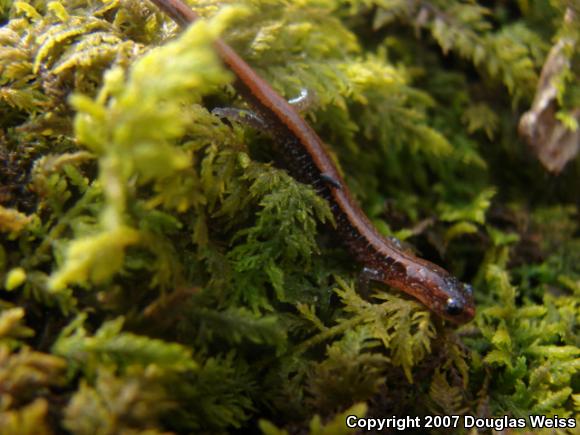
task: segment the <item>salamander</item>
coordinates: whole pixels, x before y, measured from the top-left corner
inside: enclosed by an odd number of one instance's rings
[[[363,267],[363,274],[368,278],[385,284],[411,295],[439,316],[456,324],[466,323],[474,317],[475,309],[472,286],[463,283],[441,267],[402,250],[398,244],[380,234],[353,199],[346,184],[326,150],[323,142],[314,130],[293,107],[261,77],[228,45],[220,38],[214,42],[215,50],[224,63],[236,76],[235,87],[257,114],[282,151],[290,172],[298,181],[312,185],[328,202],[336,221],[336,230],[353,256]],[[181,27],[186,27],[199,18],[197,14],[180,0],[150,0]]]

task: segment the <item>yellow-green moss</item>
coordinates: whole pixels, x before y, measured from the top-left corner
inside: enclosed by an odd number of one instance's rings
[[[580,253],[578,195],[580,165],[577,158],[560,177],[547,176],[516,135],[517,119],[531,104],[540,71],[553,40],[565,36],[577,41],[579,27],[562,21],[569,2],[536,0],[514,2],[341,0],[188,2],[207,18],[182,32],[147,1],[127,0],[0,2],[0,340],[0,433],[222,433],[234,429],[279,434],[309,430],[313,434],[343,433],[347,413],[380,417],[449,414],[526,417],[531,414],[577,416],[579,412]],[[337,240],[328,203],[286,173],[271,139],[244,126],[223,122],[211,114],[212,107],[244,105],[230,86],[234,77],[223,68],[212,48],[212,40],[220,34],[283,95],[291,99],[304,87],[315,95],[315,105],[304,115],[327,143],[355,196],[382,233],[404,239],[405,247],[445,267],[475,287],[478,314],[473,322],[454,330],[417,302],[383,286],[361,295],[356,284],[358,268]],[[577,48],[569,50],[570,67],[557,77],[561,115],[580,107]]]

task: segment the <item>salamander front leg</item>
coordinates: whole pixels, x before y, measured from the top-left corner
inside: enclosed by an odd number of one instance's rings
[[[248,110],[233,108],[214,108],[211,113],[217,117],[249,126],[263,132],[267,133],[271,132],[266,122],[256,113]]]
[[[364,297],[368,297],[370,290],[370,281],[381,281],[384,279],[384,275],[382,271],[369,267],[364,266],[361,271],[358,278],[357,284],[357,288],[360,294]]]

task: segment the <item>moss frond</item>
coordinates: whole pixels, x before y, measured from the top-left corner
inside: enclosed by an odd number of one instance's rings
[[[516,126],[544,89],[549,91],[550,118],[572,136],[577,128],[580,13],[570,1],[318,0],[186,1],[205,19],[183,32],[150,3],[138,0],[40,0],[0,2],[0,428],[1,433],[214,433],[241,432],[334,434],[347,432],[345,416],[470,415],[477,417],[527,417],[532,414],[577,418],[580,411],[578,392],[580,302],[578,161],[570,161],[558,177],[546,174],[517,134]],[[219,35],[287,99],[307,88],[313,99],[304,116],[323,140],[355,198],[381,233],[401,239],[402,248],[440,265],[475,289],[477,318],[457,330],[429,312],[425,306],[389,288],[373,286],[370,294],[356,283],[360,268],[337,238],[329,203],[290,176],[273,139],[243,124],[214,117],[213,108],[246,105],[232,89],[233,75],[226,72],[211,45]],[[560,67],[542,80],[555,46]]]

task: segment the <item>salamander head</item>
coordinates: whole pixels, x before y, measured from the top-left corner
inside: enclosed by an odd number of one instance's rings
[[[471,285],[463,283],[454,278],[453,279],[455,282],[449,285],[446,290],[449,296],[441,307],[442,312],[438,313],[439,314],[446,319],[458,324],[462,324],[472,320],[475,314],[475,308],[473,300],[473,289]]]
[[[435,265],[425,261],[418,264],[414,267],[407,267],[406,286],[410,293],[422,302],[439,316],[456,324],[462,324],[472,320],[475,314],[475,307],[473,297],[473,288],[468,284],[464,284],[443,269]]]

